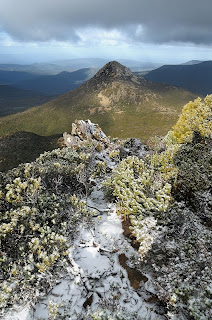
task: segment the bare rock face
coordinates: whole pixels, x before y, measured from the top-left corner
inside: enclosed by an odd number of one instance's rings
[[[116,143],[111,142],[109,138],[105,134],[99,126],[98,124],[94,124],[89,120],[76,120],[72,125],[72,131],[69,135],[66,131],[63,135],[63,139],[62,137],[59,145],[67,147],[77,149],[84,144],[83,143],[87,141],[94,142],[94,145],[98,144],[101,151],[108,148],[111,150],[110,151],[115,149],[119,150],[120,159],[124,159],[128,156],[135,156],[139,158],[144,157],[147,152],[147,149],[143,143],[138,139],[132,138],[122,142],[120,141]]]
[[[135,82],[140,83],[140,78],[133,74],[130,69],[115,61],[112,61],[108,63],[102,68],[101,68],[91,80],[95,82],[97,81],[99,85],[99,83],[106,83],[109,81],[113,81],[118,80],[116,81],[125,80],[132,82],[131,81]],[[143,79],[142,81],[146,81],[145,82],[147,81]],[[92,82],[90,81],[89,81],[90,83]]]
[[[107,63],[104,67],[97,72],[96,77],[132,77],[133,75],[133,74],[130,69],[115,61],[110,61],[112,62]]]
[[[96,140],[104,144],[108,145],[110,142],[106,135],[105,134],[97,124],[93,124],[90,120],[83,121],[85,120],[76,120],[72,125],[72,131],[69,135],[66,131],[63,135],[64,143],[65,146],[70,147],[74,147],[80,144],[81,141],[90,140]]]

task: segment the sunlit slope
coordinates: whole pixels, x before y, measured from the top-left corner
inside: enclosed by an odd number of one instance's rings
[[[49,102],[41,106],[29,109],[22,113],[5,117],[0,119],[0,135],[20,131],[28,131],[42,135],[49,135],[71,130],[71,123],[76,119],[88,119],[99,124],[107,135],[116,136],[123,138],[131,136],[137,137],[145,139],[156,134],[165,134],[175,123],[182,108],[187,102],[196,98],[196,95],[182,89],[160,84],[156,84],[142,78],[136,76],[127,68],[116,62],[110,62],[97,72],[95,76],[81,86],[70,92],[60,96],[56,99]]]

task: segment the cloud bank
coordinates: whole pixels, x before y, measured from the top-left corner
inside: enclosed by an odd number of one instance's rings
[[[24,41],[48,41],[52,40],[63,41],[70,41],[74,43],[79,43],[84,41],[83,36],[91,30],[101,30],[107,35],[109,34],[116,35],[114,41],[121,39],[136,42],[160,43],[159,44],[174,42],[200,44],[208,45],[212,44],[212,21],[211,17],[212,7],[212,0],[206,0],[199,1],[191,0],[87,0],[1,0],[0,17],[0,24],[1,30],[7,33],[14,39]]]

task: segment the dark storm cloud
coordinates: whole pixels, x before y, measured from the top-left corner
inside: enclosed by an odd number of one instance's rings
[[[212,21],[211,17],[212,7],[212,0],[204,0],[200,1],[196,0],[1,0],[0,5],[0,24],[2,29],[13,37],[17,39],[29,41],[47,41],[53,39],[78,41],[79,37],[76,31],[84,28],[91,27],[111,29],[116,28],[122,31],[135,41],[143,41],[159,43],[164,43],[172,41],[212,44]],[[138,24],[143,27],[137,28]]]

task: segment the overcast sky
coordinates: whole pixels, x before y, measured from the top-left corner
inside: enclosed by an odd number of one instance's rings
[[[206,60],[212,60],[212,0],[89,0],[0,0],[0,60],[10,60],[15,59],[24,62],[43,61],[67,58],[90,57],[106,58],[110,60],[120,58],[137,60],[144,62],[149,61],[167,63],[178,63],[193,59]]]

